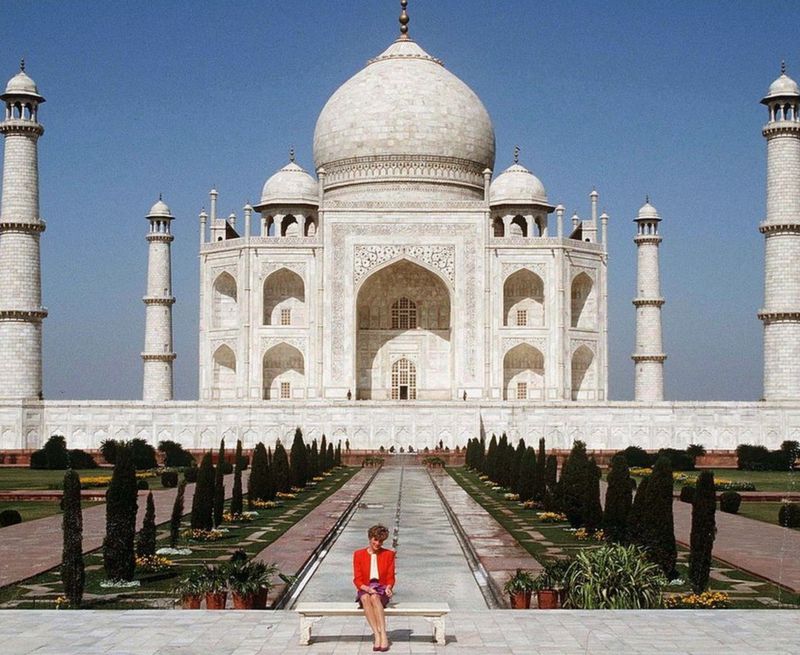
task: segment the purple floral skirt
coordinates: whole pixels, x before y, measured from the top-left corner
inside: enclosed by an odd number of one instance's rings
[[[378,579],[371,579],[368,585],[371,588],[376,590],[379,596],[384,609],[388,604],[390,600],[389,595],[386,595],[386,586],[379,583]],[[363,607],[362,602],[362,596],[366,595],[368,592],[362,590],[358,590],[356,600],[359,604],[359,606]]]

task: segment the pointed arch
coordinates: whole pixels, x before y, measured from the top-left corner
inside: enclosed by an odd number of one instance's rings
[[[284,216],[281,226],[281,236],[300,236],[299,229],[300,227],[296,217],[291,214]]]
[[[264,354],[262,364],[262,379],[263,399],[268,400],[288,400],[303,396],[305,387],[304,357],[300,349],[283,342],[272,347]]]
[[[597,320],[597,308],[595,286],[590,276],[584,272],[580,272],[573,278],[571,286],[571,328],[578,328],[589,329],[596,326]]]
[[[517,327],[540,327],[545,325],[544,283],[541,277],[528,269],[523,268],[508,276],[505,281],[503,292],[504,306],[503,325]]]
[[[212,324],[214,328],[232,328],[237,326],[238,320],[237,285],[235,278],[229,272],[222,272],[215,280],[212,289]]]
[[[515,215],[509,225],[509,236],[527,237],[528,235],[527,221],[525,217],[521,215]]]
[[[236,397],[237,375],[236,376],[237,369],[236,356],[232,349],[227,345],[221,345],[214,353],[212,358],[213,364],[212,396],[222,399],[232,399]]]
[[[574,351],[571,362],[571,392],[572,400],[591,400],[595,399],[596,378],[596,359],[594,354],[591,349],[584,345],[581,345]]]
[[[265,279],[263,287],[263,324],[271,326],[305,325],[306,321],[305,298],[305,290],[303,278],[299,274],[284,267],[273,272]]]
[[[541,351],[527,343],[522,343],[513,347],[505,354],[503,363],[504,375],[504,400],[543,400],[545,384],[544,377],[544,357]]]
[[[505,237],[505,227],[503,222],[502,217],[497,216],[493,218],[492,227],[492,233],[494,237]]]

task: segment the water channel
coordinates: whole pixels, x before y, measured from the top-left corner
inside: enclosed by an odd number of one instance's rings
[[[396,602],[447,602],[453,610],[486,610],[487,604],[440,499],[425,468],[417,466],[392,466],[381,468],[361,499],[359,506],[301,592],[295,602],[328,601],[346,601],[356,598],[352,578],[352,551],[368,546],[367,529],[379,522],[389,528],[390,536],[385,545],[396,550]]]

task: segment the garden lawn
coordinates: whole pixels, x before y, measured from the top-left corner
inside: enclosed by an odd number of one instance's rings
[[[597,546],[600,542],[578,540],[566,521],[559,523],[545,523],[537,518],[537,510],[524,509],[519,502],[505,500],[502,495],[508,490],[492,491],[492,487],[478,478],[478,474],[463,467],[447,467],[447,471],[456,482],[497,521],[538,561],[571,556],[581,549]],[[800,599],[797,595],[788,593],[772,584],[738,569],[714,560],[713,565],[711,590],[728,592],[734,609],[760,609],[782,607],[800,608]],[[678,571],[682,580],[688,580],[688,550],[678,545]],[[685,593],[690,591],[689,585],[684,582],[667,587],[666,594]]]
[[[786,471],[748,471],[733,469],[712,469],[716,478],[725,479],[737,482],[752,482],[756,487],[756,491],[771,491],[786,492],[793,491],[800,492],[800,470]],[[686,473],[698,475],[702,468],[697,471]]]
[[[778,502],[750,502],[742,501],[738,514],[756,520],[778,525],[778,514],[782,503]],[[791,528],[796,530],[800,530],[800,528]]]
[[[29,490],[46,490],[61,489],[65,472],[64,470],[47,470],[16,467],[0,467],[0,491]],[[81,479],[92,477],[111,477],[114,468],[102,468],[81,470],[77,471]],[[159,475],[153,471],[152,476],[146,478],[151,489],[162,489]]]
[[[61,513],[60,503],[48,501],[27,501],[21,502],[17,501],[11,502],[0,501],[0,511],[11,509],[17,510],[20,514],[24,522],[46,517]],[[82,501],[82,506],[84,509],[99,503]],[[2,538],[2,532],[0,532],[0,538]]]
[[[260,552],[342,485],[360,469],[339,467],[323,480],[297,494],[297,498],[284,500],[282,505],[271,509],[259,509],[254,521],[225,523],[220,527],[228,530],[221,539],[211,542],[196,542],[183,536],[177,547],[191,549],[191,554],[166,556],[174,563],[170,571],[146,574],[138,570],[134,579],[141,581],[141,587],[129,589],[110,589],[99,586],[105,579],[101,548],[84,555],[86,578],[83,609],[173,608],[176,599],[171,590],[178,577],[189,569],[202,563],[226,561],[236,549],[243,549],[251,557]],[[57,567],[28,580],[0,589],[0,609],[19,608],[55,608],[55,600],[64,592]],[[169,524],[161,522],[157,529],[157,549],[169,546]],[[190,514],[185,514],[182,521],[182,533],[190,527]],[[192,496],[187,494],[184,507],[191,508]]]

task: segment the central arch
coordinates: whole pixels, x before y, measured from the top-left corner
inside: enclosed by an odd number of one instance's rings
[[[451,293],[444,280],[432,271],[407,259],[400,259],[372,273],[362,284],[356,297],[356,386],[358,399],[388,400],[400,395],[399,387],[393,391],[393,365],[404,358],[410,367],[403,370],[414,371],[414,398],[408,389],[409,399],[452,399],[451,306]]]

